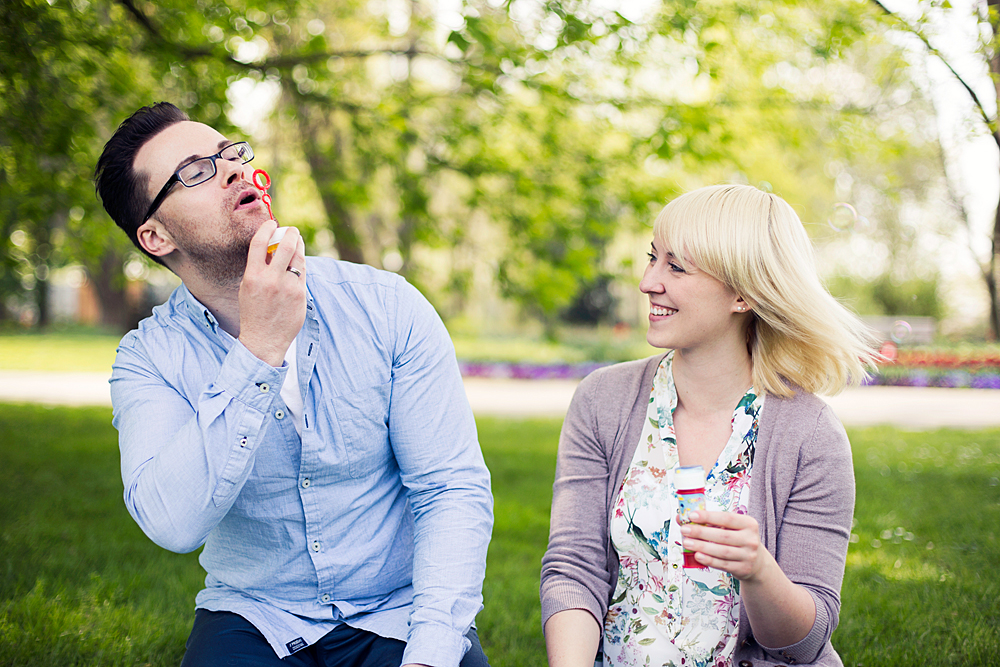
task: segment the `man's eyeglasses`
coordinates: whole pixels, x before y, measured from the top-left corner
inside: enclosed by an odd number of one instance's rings
[[[170,191],[173,185],[178,182],[187,187],[194,187],[211,179],[217,174],[216,160],[221,159],[245,164],[251,161],[254,156],[251,146],[246,142],[238,142],[225,147],[217,154],[197,159],[185,164],[172,175],[154,199],[141,223],[145,223],[158,209]]]

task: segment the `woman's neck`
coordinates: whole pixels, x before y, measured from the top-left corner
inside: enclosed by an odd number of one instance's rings
[[[680,407],[693,416],[708,415],[722,411],[732,411],[752,384],[753,375],[751,358],[744,344],[732,344],[719,349],[675,350],[672,365],[672,373]]]

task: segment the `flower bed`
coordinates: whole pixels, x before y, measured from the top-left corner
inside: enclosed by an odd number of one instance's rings
[[[949,387],[989,389],[1000,389],[1000,351],[988,350],[949,351],[918,349],[904,349],[898,351],[895,361],[880,366],[878,372],[865,384],[875,386]],[[474,377],[512,379],[581,379],[593,371],[611,362],[558,363],[516,363],[460,360],[459,364],[463,377]]]
[[[607,362],[561,363],[552,363],[546,364],[536,363],[480,362],[458,361],[463,377],[477,377],[507,379],[581,379],[595,370],[610,364]]]
[[[867,384],[874,385],[928,387],[949,387],[991,389],[1000,389],[1000,352],[988,350],[950,351],[913,349],[899,351],[894,362],[880,366],[879,371]]]

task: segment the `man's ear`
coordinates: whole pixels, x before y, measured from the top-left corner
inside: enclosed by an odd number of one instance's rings
[[[165,228],[162,223],[155,218],[151,218],[138,228],[137,233],[139,244],[151,255],[162,258],[177,249],[170,234]]]

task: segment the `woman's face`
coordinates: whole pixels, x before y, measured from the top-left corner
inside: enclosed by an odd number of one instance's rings
[[[647,340],[653,347],[683,350],[709,346],[722,342],[731,342],[730,337],[741,340],[744,335],[740,314],[747,310],[745,302],[729,287],[715,278],[697,269],[691,261],[685,261],[689,269],[682,268],[673,252],[654,239],[651,245],[650,259],[638,288],[649,297],[650,307]]]

